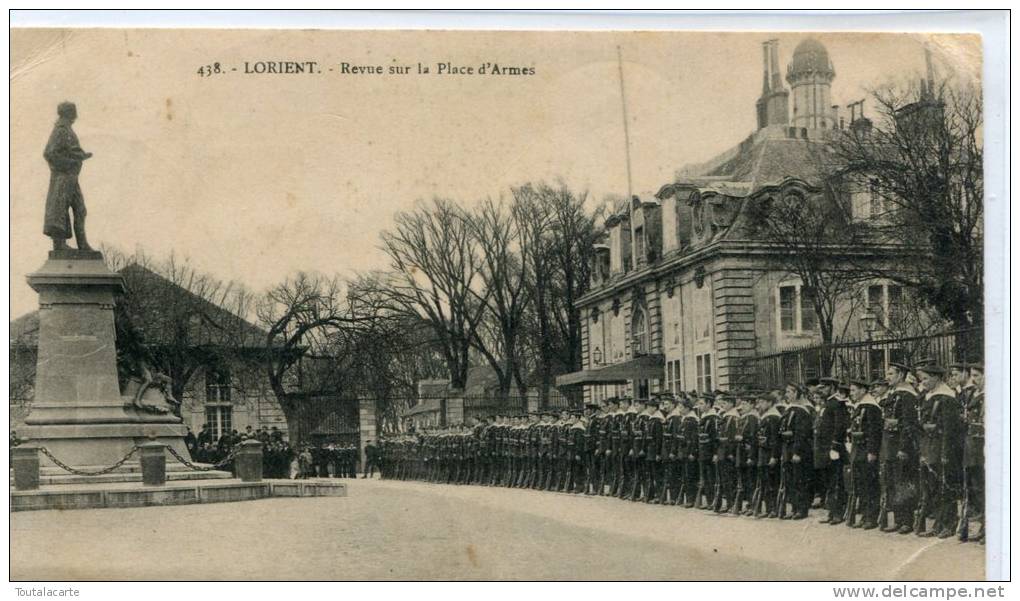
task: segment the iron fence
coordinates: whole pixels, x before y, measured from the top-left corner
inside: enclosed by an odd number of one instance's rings
[[[765,389],[779,387],[790,381],[800,382],[828,375],[846,379],[851,378],[877,379],[882,378],[890,362],[914,364],[924,359],[932,359],[943,365],[959,361],[970,361],[983,355],[983,330],[979,327],[929,335],[875,340],[843,342],[789,350],[747,359],[743,366],[741,386]]]

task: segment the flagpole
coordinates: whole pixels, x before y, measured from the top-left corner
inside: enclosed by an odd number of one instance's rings
[[[630,203],[633,194],[632,187],[632,174],[630,152],[630,145],[629,128],[625,90],[621,48],[617,45],[620,92],[624,134],[625,142],[625,148],[627,183],[627,193],[628,203]]]

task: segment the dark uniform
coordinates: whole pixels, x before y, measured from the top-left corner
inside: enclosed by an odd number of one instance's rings
[[[716,492],[718,488],[716,466],[718,460],[719,430],[720,416],[711,408],[699,419],[699,445],[698,449],[699,471],[699,483],[696,503],[699,508],[714,508],[716,501]],[[707,499],[707,502],[703,501],[703,497]]]
[[[804,404],[788,405],[782,419],[780,432],[783,443],[781,470],[780,496],[786,496],[777,503],[777,515],[783,517],[786,512],[785,505],[788,501],[794,513],[790,517],[797,519],[806,518],[812,501],[812,481],[810,477],[813,459],[812,455],[813,417],[811,410]]]
[[[755,507],[751,508],[755,511],[756,517],[761,514],[760,507],[764,507],[764,513],[769,517],[776,517],[776,496],[778,491],[780,476],[780,465],[782,457],[782,439],[780,435],[782,418],[774,405],[761,415],[759,427],[757,431],[757,459],[756,463],[757,475]]]
[[[609,496],[622,496],[622,490],[624,486],[624,476],[625,434],[627,415],[622,409],[612,414],[609,423],[611,446],[609,458],[611,478],[609,490]]]
[[[681,462],[681,491],[676,503],[684,503],[686,507],[693,507],[701,501],[697,496],[699,489],[700,463],[699,459],[700,439],[700,419],[696,411],[692,409],[682,419],[678,445],[678,452]]]
[[[596,425],[594,429],[597,439],[593,463],[596,470],[595,478],[592,482],[592,489],[595,494],[603,496],[606,492],[606,486],[612,478],[611,461],[611,423],[613,419],[612,413],[605,413],[597,418],[597,422],[593,420]]]
[[[882,409],[870,395],[865,395],[863,399],[853,407],[849,436],[851,447],[851,465],[854,490],[857,501],[857,507],[850,507],[848,511],[861,513],[863,521],[860,525],[865,529],[877,528],[880,499],[879,472],[879,459],[882,441],[883,422]]]
[[[589,495],[602,493],[597,489],[601,486],[601,468],[602,458],[600,432],[604,415],[597,409],[588,419],[584,437],[585,443],[584,456],[584,493]]]
[[[661,454],[663,463],[663,484],[660,492],[659,501],[663,504],[670,503],[675,505],[679,503],[682,468],[684,460],[681,447],[681,437],[683,418],[680,408],[676,407],[670,414],[666,416],[663,431],[663,442]]]
[[[639,451],[634,448],[636,432],[637,412],[635,408],[631,407],[625,412],[625,416],[621,426],[621,446],[622,460],[621,483],[618,493],[619,498],[633,498],[633,489],[637,482],[636,469],[637,456]]]
[[[567,433],[567,450],[569,466],[569,471],[565,487],[566,492],[576,494],[584,492],[586,487],[585,479],[587,450],[587,424],[579,420],[569,426]]]
[[[720,512],[734,509],[738,472],[737,462],[739,427],[740,416],[736,408],[731,408],[722,416],[718,436],[717,487],[719,491],[715,503],[715,511]]]
[[[969,509],[977,515],[981,524],[981,531],[978,535],[968,537],[973,540],[980,540],[984,534],[985,490],[984,485],[984,418],[985,412],[984,389],[974,388],[969,394],[964,411],[964,418],[966,430],[966,436],[964,444],[964,466],[966,477],[966,492]],[[967,515],[960,518],[966,519]]]
[[[884,419],[880,460],[885,473],[885,494],[887,507],[893,511],[895,523],[886,530],[896,530],[904,534],[911,532],[917,498],[917,480],[918,458],[917,438],[919,431],[917,394],[913,387],[903,382],[889,392],[881,405]]]
[[[957,524],[957,502],[962,498],[963,462],[963,431],[962,411],[955,392],[942,382],[927,394],[921,415],[921,443],[920,448],[923,498],[929,501],[934,512],[935,520],[933,531],[929,535],[937,534],[941,537],[952,536]],[[919,523],[918,535],[925,531],[924,515],[920,515]],[[921,369],[936,369],[929,367]]]
[[[648,503],[659,503],[659,490],[663,486],[661,473],[662,459],[661,455],[665,418],[657,408],[657,402],[652,402],[653,411],[646,417],[644,432],[644,469],[641,499]]]
[[[845,514],[846,492],[843,472],[847,457],[845,442],[849,419],[849,412],[846,400],[832,394],[819,410],[814,433],[813,461],[815,469],[824,470],[827,474],[826,502],[829,516],[821,521],[832,524],[842,523]],[[834,452],[836,458],[831,457]]]
[[[737,442],[736,464],[738,481],[736,499],[732,512],[738,514],[744,511],[743,503],[751,498],[755,489],[757,456],[757,432],[759,428],[759,415],[753,410],[748,410],[741,417],[738,423],[739,431]],[[750,508],[747,513],[751,513]]]

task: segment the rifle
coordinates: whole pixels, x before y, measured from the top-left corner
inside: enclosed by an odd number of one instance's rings
[[[737,481],[736,489],[729,512],[733,515],[740,515],[742,508],[744,498],[743,473],[743,445],[742,438],[738,435],[734,453],[734,470]]]
[[[699,461],[699,472],[698,485],[696,493],[696,507],[699,509],[704,509],[705,505],[703,502],[704,487],[705,481],[705,476],[704,472],[705,470],[703,462]]]
[[[847,526],[852,528],[856,523],[856,509],[857,501],[856,478],[854,466],[856,462],[852,458],[849,465],[850,484],[848,493],[847,504],[844,517]]]
[[[957,527],[957,538],[962,542],[966,542],[969,537],[969,521],[968,517],[969,509],[969,496],[970,486],[967,485],[967,469],[964,465],[963,483],[964,487],[964,495],[959,520]]]
[[[777,514],[780,519],[785,519],[787,515],[786,506],[786,500],[787,492],[786,488],[787,484],[787,463],[784,459],[780,464],[780,484],[777,496]]]
[[[925,469],[931,469],[922,462],[919,471],[920,501],[914,515],[914,522],[913,527],[915,534],[921,535],[925,533],[926,529],[926,518],[928,510],[929,497],[928,488],[925,482]]]
[[[882,462],[880,465],[880,475],[879,473],[881,491],[880,495],[879,518],[879,527],[883,530],[887,530],[889,525],[888,514],[888,504],[889,494],[888,489],[889,485],[888,476],[888,462]]]
[[[757,473],[756,487],[752,494],[751,507],[753,513],[753,517],[757,518],[761,517],[761,508],[763,500],[763,484],[762,471],[756,469]]]
[[[685,456],[680,461],[682,462],[680,472],[681,483],[677,497],[674,501],[675,506],[677,504],[685,503],[687,492],[687,484],[689,472],[689,462]]]
[[[715,464],[716,480],[714,495],[711,507],[712,511],[717,511],[721,508],[722,500],[722,481],[720,465],[721,461],[725,460],[724,458],[720,457]]]
[[[730,513],[734,515],[740,515],[744,499],[744,486],[742,469],[738,463],[736,470],[737,486],[735,496],[733,502],[733,507],[730,508]]]

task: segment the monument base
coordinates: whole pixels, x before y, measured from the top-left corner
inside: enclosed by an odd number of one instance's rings
[[[93,424],[25,426],[26,444],[45,448],[60,461],[72,467],[91,466],[109,466],[119,461],[137,445],[153,441],[167,445],[183,457],[190,459],[190,455],[184,443],[186,428],[183,424],[139,424],[116,423],[112,424]],[[40,454],[40,466],[49,466],[55,463],[44,454]],[[130,460],[138,462],[137,454]]]
[[[135,398],[122,396],[118,381],[114,308],[117,296],[126,291],[122,277],[108,269],[100,252],[68,250],[51,252],[45,265],[27,277],[29,285],[39,293],[40,304],[35,399],[20,431],[30,445],[44,447],[60,461],[70,466],[109,466],[118,462],[137,445],[153,440],[170,446],[185,458],[189,456],[183,440],[187,429],[178,417],[168,413],[149,413],[134,406]],[[50,458],[42,453],[39,463],[44,466],[54,465]]]

